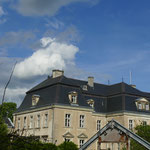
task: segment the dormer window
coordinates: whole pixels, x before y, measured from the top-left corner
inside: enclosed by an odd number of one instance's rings
[[[137,109],[142,110],[150,111],[149,110],[149,101],[147,99],[143,98],[138,98],[136,101]]]
[[[32,95],[32,106],[33,106],[37,105],[38,101],[39,101],[40,97],[39,95]]]
[[[149,110],[149,105],[148,102],[145,106],[146,110]]]
[[[72,95],[72,103],[76,103],[77,101],[77,96],[76,95]]]
[[[142,104],[140,103],[138,103],[138,109],[142,109]]]
[[[68,95],[70,103],[73,104],[77,104],[77,92],[75,91],[69,92],[69,95]]]
[[[87,91],[87,85],[83,85],[82,88],[84,91]]]
[[[88,101],[87,99],[87,102],[89,105],[90,106],[93,108],[94,108],[94,100],[93,99],[89,99]]]

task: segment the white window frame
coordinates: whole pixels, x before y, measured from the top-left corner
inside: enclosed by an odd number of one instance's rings
[[[72,95],[71,98],[73,104],[76,104],[77,102],[77,95]]]
[[[140,109],[142,109],[142,104],[140,103],[138,103],[138,109],[142,110]]]
[[[21,123],[20,118],[19,116],[17,121],[18,127],[19,131],[20,129],[20,121]]]
[[[33,116],[30,116],[30,128],[33,128]]]
[[[85,142],[85,140],[83,139],[79,139],[79,149]]]
[[[70,127],[71,125],[71,114],[65,114],[65,127]]]
[[[44,127],[48,127],[48,114],[46,112],[44,120]]]
[[[134,125],[133,124],[133,120],[131,119],[130,118],[128,124],[129,122],[129,130],[133,130]]]
[[[149,104],[146,104],[145,107],[146,110],[149,110]]]
[[[101,128],[101,120],[97,120],[97,130],[98,132]]]
[[[27,117],[25,115],[24,120],[24,125],[23,126],[25,130],[27,126]]]
[[[37,128],[40,128],[40,121],[41,117],[40,119],[40,114],[38,114],[37,117]]]
[[[85,126],[85,115],[80,115],[79,126],[80,128],[84,128]]]

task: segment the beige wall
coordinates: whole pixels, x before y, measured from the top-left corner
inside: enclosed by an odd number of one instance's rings
[[[76,107],[55,105],[56,106],[51,106],[35,110],[28,111],[14,114],[14,123],[17,130],[17,118],[20,117],[21,121],[21,129],[23,129],[23,120],[26,115],[27,119],[27,128],[25,134],[28,135],[33,134],[42,138],[43,134],[48,136],[48,141],[51,142],[55,143],[55,141],[57,145],[63,142],[64,140],[63,134],[64,135],[69,132],[70,133],[74,136],[71,140],[72,141],[78,145],[79,145],[79,140],[84,138],[85,142],[97,132],[97,120],[101,120],[101,127],[105,126],[107,122],[111,120],[112,119],[114,119],[123,125],[128,128],[128,123],[130,119],[133,120],[133,125],[134,127],[139,124],[143,121],[147,121],[148,124],[150,124],[150,116],[148,115],[140,115],[138,114],[126,113],[110,114],[106,116],[105,114],[95,113],[92,109],[80,108]],[[70,114],[71,116],[71,126],[69,127],[65,127],[65,114]],[[79,125],[79,120],[80,115],[84,115],[85,117],[85,124],[84,128],[80,128]],[[31,114],[34,118],[34,128],[32,129],[29,128],[30,118]],[[37,120],[37,115],[40,114],[41,118],[41,123],[40,128],[36,128]],[[48,113],[48,126],[46,129],[44,126],[44,115]],[[92,150],[90,149],[96,150],[97,148],[97,140],[94,145],[93,143],[88,149]],[[77,137],[83,133],[87,136],[87,138],[83,136],[82,138]],[[103,148],[107,148],[106,147],[103,143]]]

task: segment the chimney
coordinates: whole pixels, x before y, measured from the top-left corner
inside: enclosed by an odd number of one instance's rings
[[[64,75],[64,71],[62,70],[52,70],[52,78],[54,78]]]
[[[90,87],[94,87],[94,77],[88,77],[88,84]]]

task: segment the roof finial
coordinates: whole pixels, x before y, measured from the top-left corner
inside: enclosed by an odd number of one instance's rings
[[[110,80],[108,80],[108,85],[110,85]]]
[[[122,82],[124,82],[124,79],[122,75]]]
[[[130,70],[130,85],[132,85],[132,72]]]

